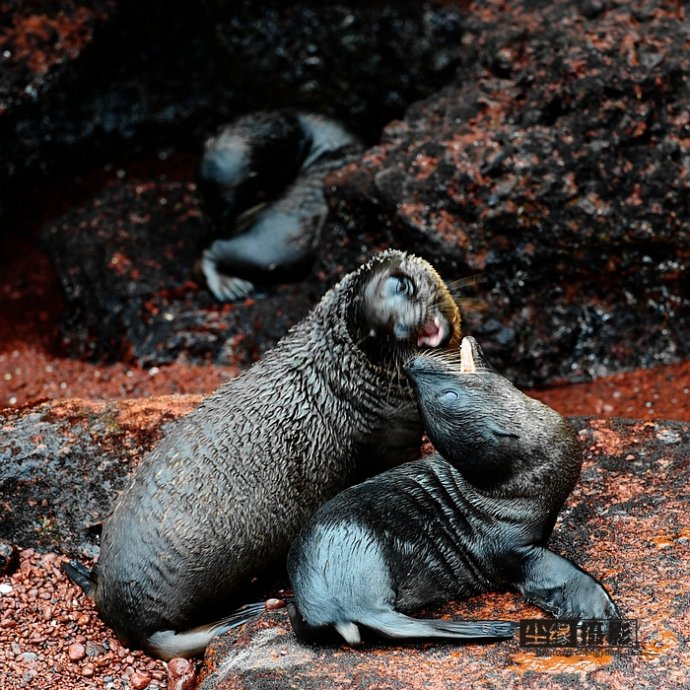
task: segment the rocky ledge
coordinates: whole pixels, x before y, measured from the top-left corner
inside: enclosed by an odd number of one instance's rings
[[[632,647],[535,650],[520,646],[517,639],[496,644],[372,645],[359,649],[305,646],[294,640],[285,610],[268,611],[246,627],[218,639],[208,651],[195,682],[185,675],[187,688],[323,688],[326,678],[330,687],[406,689],[465,685],[480,688],[570,688],[575,682],[598,688],[644,686],[690,688],[685,670],[690,662],[690,583],[681,576],[690,557],[690,524],[687,518],[687,487],[690,480],[690,425],[676,422],[570,418],[581,439],[585,461],[582,476],[558,519],[551,548],[576,561],[604,582],[627,618],[638,620],[638,644]],[[107,514],[115,495],[144,452],[157,441],[168,422],[193,408],[199,397],[174,396],[143,401],[96,403],[78,400],[40,403],[0,413],[0,485],[4,550],[0,642],[8,687],[61,687],[72,687],[149,688],[177,687],[179,665],[166,666],[122,648],[97,618],[90,602],[65,579],[58,566],[67,556],[88,557],[97,553],[97,523]],[[524,619],[545,616],[512,593],[490,594],[430,611],[433,616]]]

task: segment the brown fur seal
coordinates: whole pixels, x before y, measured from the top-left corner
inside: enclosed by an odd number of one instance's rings
[[[266,356],[238,378],[228,382],[179,423],[144,460],[104,526],[97,578],[79,583],[89,588],[101,615],[125,643],[164,658],[193,655],[202,651],[212,637],[229,626],[218,618],[236,606],[252,577],[283,561],[290,543],[311,514],[324,502],[351,483],[418,455],[422,428],[414,396],[401,367],[409,356],[420,349],[458,343],[460,317],[455,303],[439,276],[426,261],[395,250],[378,255],[326,293],[318,305]]]
[[[474,339],[465,337],[461,347],[461,363],[433,354],[416,356],[407,367],[428,434],[440,454],[396,467],[345,491],[320,508],[291,547],[287,568],[295,596],[288,606],[294,629],[304,639],[317,640],[335,629],[350,645],[361,643],[360,626],[392,638],[441,638],[510,637],[515,624],[499,621],[453,621],[412,618],[405,614],[430,604],[512,586],[532,602],[563,618],[619,618],[618,610],[601,584],[569,561],[545,548],[557,515],[580,473],[581,453],[573,433],[558,413],[517,390],[509,381],[486,367]]]
[[[205,141],[199,176],[199,189],[208,214],[223,239],[216,239],[202,254],[201,267],[209,288],[218,300],[229,301],[244,297],[252,291],[255,283],[266,284],[301,278],[313,260],[328,209],[324,193],[324,178],[327,172],[343,165],[363,148],[361,143],[338,123],[321,115],[283,110],[270,112],[261,111],[245,115],[222,127]]]

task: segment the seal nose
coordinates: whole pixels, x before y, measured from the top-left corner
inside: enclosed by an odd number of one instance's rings
[[[418,371],[419,367],[419,361],[420,357],[416,356],[412,356],[404,363],[403,368],[404,371],[408,376],[413,375]]]

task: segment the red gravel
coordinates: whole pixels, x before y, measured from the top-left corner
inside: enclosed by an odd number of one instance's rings
[[[0,269],[0,407],[19,405],[36,399],[77,397],[97,400],[162,395],[176,393],[208,393],[237,373],[229,367],[191,365],[182,361],[163,367],[154,367],[148,370],[129,364],[93,364],[60,356],[58,320],[62,306],[59,287],[46,257],[29,239],[12,237],[6,239],[0,255],[14,258]],[[566,415],[585,415],[690,421],[690,361],[679,364],[615,375],[589,383],[531,392],[537,397]]]
[[[168,686],[168,676],[164,662],[151,659],[141,652],[126,650],[99,619],[92,604],[63,574],[59,566],[66,558],[51,553],[42,555],[27,548],[20,555],[20,566],[14,575],[0,579],[0,689],[28,688],[35,690],[55,690],[79,688],[159,690]]]

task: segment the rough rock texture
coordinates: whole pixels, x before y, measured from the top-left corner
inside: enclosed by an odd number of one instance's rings
[[[233,71],[233,84],[249,103],[249,107],[279,107],[287,103],[325,113],[345,122],[370,141],[384,125],[422,95],[432,93],[451,77],[460,60],[460,40],[464,15],[453,3],[430,2],[274,2],[262,3],[258,12],[256,3],[220,2],[215,26],[222,70]]]
[[[200,401],[200,396],[168,396],[147,400],[122,401],[109,403],[72,400],[36,403],[0,412],[0,540],[25,548],[34,547],[93,557],[99,536],[99,524],[109,513],[115,496],[124,487],[126,478],[145,452],[158,441],[167,423],[188,412]]]
[[[618,2],[579,3],[555,2],[485,3],[472,7],[463,21],[462,66],[453,85],[410,108],[404,120],[389,124],[380,144],[328,180],[332,213],[325,229],[322,250],[311,277],[301,285],[279,287],[267,300],[221,307],[212,303],[192,272],[203,227],[198,219],[191,185],[174,187],[158,176],[119,180],[77,204],[47,231],[47,245],[66,293],[65,336],[70,354],[132,359],[150,364],[170,361],[182,354],[198,360],[247,363],[271,345],[336,279],[382,245],[410,249],[430,259],[449,280],[468,280],[456,290],[467,299],[465,329],[478,336],[495,365],[524,387],[583,380],[626,369],[685,359],[690,349],[689,277],[690,107],[688,32],[682,7],[674,3]],[[264,20],[251,25],[264,42],[270,18],[283,17],[290,27],[301,16],[316,20],[312,10],[299,15],[293,7],[268,10]],[[324,54],[300,68],[319,72],[332,63]],[[165,241],[161,245],[159,197],[167,199]],[[218,29],[225,57],[231,59],[225,22]],[[129,270],[108,262],[121,255]],[[242,35],[250,51],[252,33]]]
[[[687,516],[687,488],[690,478],[690,424],[571,418],[582,442],[585,459],[583,474],[557,522],[551,545],[558,552],[575,560],[603,581],[627,617],[639,620],[638,649],[567,650],[535,651],[519,647],[517,641],[483,645],[370,645],[357,651],[344,647],[311,648],[295,641],[284,610],[270,611],[245,627],[216,641],[208,651],[202,673],[202,688],[323,688],[325,677],[330,687],[406,689],[464,685],[479,688],[569,688],[586,683],[586,687],[690,687],[686,671],[690,656],[690,583],[684,575],[690,552],[690,523]],[[94,553],[95,536],[86,527],[107,513],[107,504],[141,454],[157,440],[163,423],[187,411],[199,399],[187,397],[107,404],[75,400],[35,405],[1,412],[0,465],[1,540],[21,547],[20,569],[1,578],[0,656],[6,663],[0,675],[9,687],[52,687],[60,677],[67,687],[93,687],[79,683],[79,675],[88,676],[95,687],[133,687],[133,672],[153,674],[152,688],[161,688],[161,664],[149,662],[140,652],[128,656],[95,617],[92,604],[66,581],[58,567],[63,554]],[[512,593],[490,594],[428,612],[432,615],[521,618],[543,616]],[[120,686],[107,685],[113,666],[129,665]],[[87,656],[81,657],[73,643],[83,645]],[[49,633],[44,631],[46,619],[54,621]],[[53,552],[41,557],[34,549]],[[80,510],[72,505],[78,495]]]
[[[93,40],[96,29],[113,16],[116,4],[115,0],[67,0],[59,3],[39,2],[26,3],[19,0],[5,0],[0,7],[3,14],[2,28],[0,34],[0,117],[28,103],[38,101],[56,83],[64,76],[70,65]]]
[[[460,14],[456,8],[416,2],[382,3],[241,2],[214,0],[173,8],[164,0],[143,3],[132,0],[76,0],[54,3],[8,0],[1,5],[4,16],[0,32],[0,135],[6,167],[0,171],[0,180],[41,170],[73,169],[76,162],[121,154],[123,146],[148,150],[197,149],[203,132],[239,113],[263,107],[306,106],[348,120],[350,125],[371,139],[389,119],[400,116],[408,104],[438,89],[459,62]],[[383,38],[392,32],[397,36],[394,45]]]
[[[338,191],[342,211],[356,218],[369,208],[392,221],[398,242],[439,260],[446,276],[478,275],[482,281],[472,294],[486,310],[470,313],[467,323],[502,369],[526,386],[566,377],[574,380],[685,357],[690,349],[690,304],[688,300],[690,149],[688,24],[677,2],[559,2],[477,3],[466,21],[467,59],[455,85],[410,108],[403,122],[392,123],[384,132],[381,145],[371,150]]]
[[[248,365],[273,344],[317,301],[321,294],[296,285],[279,286],[267,299],[249,299],[237,304],[220,304],[213,299],[195,265],[208,232],[197,203],[194,184],[168,180],[163,176],[114,182],[52,224],[44,234],[44,244],[48,249],[67,299],[62,318],[63,345],[71,355],[136,361],[148,365],[170,362],[183,354],[191,360]]]
[[[517,640],[485,645],[372,645],[355,650],[343,646],[321,648],[302,645],[295,640],[285,611],[267,613],[240,631],[219,638],[207,651],[202,690],[298,687],[304,689],[330,687],[403,689],[468,687],[479,688],[594,688],[667,686],[677,688],[690,688],[686,670],[690,655],[690,583],[681,574],[690,555],[690,523],[687,517],[687,484],[690,479],[690,426],[683,424],[573,418],[586,451],[583,475],[556,524],[552,546],[558,552],[575,560],[605,582],[626,617],[638,620],[640,647],[615,649],[539,650],[521,648]],[[524,619],[545,616],[541,611],[522,602],[517,594],[491,594],[430,612],[455,617]]]

